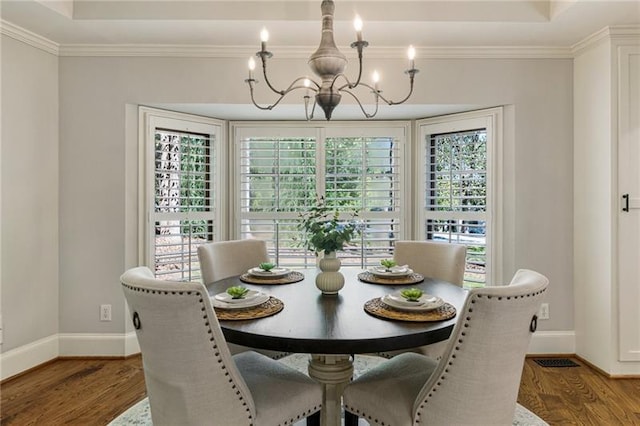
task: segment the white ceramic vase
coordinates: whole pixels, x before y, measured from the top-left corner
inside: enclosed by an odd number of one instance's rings
[[[322,272],[317,275],[315,281],[317,288],[321,290],[324,295],[336,295],[344,286],[345,278],[339,271],[341,264],[340,259],[336,257],[336,252],[325,253],[319,263],[319,267]]]

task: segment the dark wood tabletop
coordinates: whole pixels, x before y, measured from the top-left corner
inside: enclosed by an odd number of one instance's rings
[[[264,285],[247,284],[240,281],[238,277],[232,277],[206,285],[211,296],[219,293],[234,285],[241,285],[270,294],[284,302],[284,309],[273,316],[254,320],[230,321],[219,321],[227,341],[256,348],[301,353],[348,354],[379,352],[410,348],[444,340],[448,338],[459,316],[439,322],[409,322],[380,319],[368,314],[363,307],[366,301],[408,286],[369,284],[359,281],[357,276],[363,269],[345,267],[340,270],[345,277],[345,287],[335,296],[323,296],[315,285],[316,269],[299,270],[305,275],[304,281],[290,284]],[[468,291],[447,282],[426,278],[424,282],[410,286],[420,288],[428,294],[439,296],[452,305],[460,312]]]

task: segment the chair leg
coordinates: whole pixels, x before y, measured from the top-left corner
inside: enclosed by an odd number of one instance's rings
[[[306,418],[306,425],[309,426],[320,426],[320,411],[317,412],[311,415]]]
[[[344,425],[347,426],[358,426],[358,416],[350,412],[345,410],[344,415],[345,413],[344,420]]]

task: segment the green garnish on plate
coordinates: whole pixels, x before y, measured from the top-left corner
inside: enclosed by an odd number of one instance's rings
[[[423,294],[423,291],[419,289],[415,288],[408,288],[410,289],[405,289],[400,291],[401,296],[411,302],[417,302]]]
[[[396,261],[395,261],[392,259],[382,259],[380,262],[381,265],[388,270],[393,267],[397,265]]]
[[[244,298],[249,291],[249,289],[245,287],[241,286],[234,286],[229,288],[225,291],[233,298],[231,299],[240,299]]]
[[[259,268],[267,272],[270,272],[274,267],[275,269],[276,265],[277,264],[269,262],[259,263]]]

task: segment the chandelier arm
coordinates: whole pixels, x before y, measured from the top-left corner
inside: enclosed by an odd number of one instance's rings
[[[277,103],[276,101],[276,103],[272,105],[262,106],[257,103],[256,102],[254,98],[254,93],[253,86],[251,81],[248,81],[248,82],[250,89],[250,95],[252,102],[254,106],[261,110],[271,110]],[[279,100],[282,99],[282,95]]]
[[[305,116],[307,121],[311,120],[310,119],[308,112],[309,97],[307,94],[304,98],[304,102]]]
[[[362,74],[362,56],[363,58],[362,51],[362,47],[358,47],[358,54],[359,70],[357,79],[355,83],[349,87],[351,89],[357,87],[360,83],[361,78]]]
[[[291,92],[298,89],[306,89],[315,92],[318,91],[314,88],[307,87],[303,85],[293,86],[296,82],[305,78],[299,78],[293,81],[290,86],[284,91],[276,92],[280,95],[274,103],[270,105],[264,106],[257,104],[254,98],[254,89],[252,83],[256,80],[246,80],[250,87],[250,92],[252,103],[258,108],[262,110],[270,110],[277,106],[286,95]],[[315,100],[314,102],[314,109],[315,107]]]
[[[362,56],[360,51],[359,60],[359,71],[356,83],[351,83],[348,77],[344,73],[340,73],[334,76],[331,86],[332,89],[340,76],[346,81],[346,85],[340,86],[337,90],[340,92],[346,88],[353,89],[359,86],[362,74]]]
[[[264,79],[268,86],[273,92],[282,96],[286,95],[286,91],[278,90],[275,88],[273,86],[270,82],[267,76],[266,66],[267,60],[267,56],[265,55],[258,55],[261,56],[262,62],[263,75]]]
[[[314,113],[316,108],[317,102],[315,98],[314,97],[314,101],[313,106],[311,112],[310,119],[313,119],[314,117]]]
[[[314,92],[315,93],[317,93],[319,88],[320,88],[320,85],[314,81],[305,77],[299,77],[292,81],[292,82],[287,89],[280,93],[285,95],[292,91],[300,88],[307,89]],[[298,82],[303,81],[307,79],[316,86],[316,88],[312,87],[307,87],[303,85],[294,86]]]
[[[336,89],[340,92],[346,89],[351,89],[355,88],[359,85],[366,85],[363,83],[358,82],[360,81],[360,76],[358,77],[358,81],[354,84],[350,82],[348,78],[345,74],[342,73],[335,76],[332,86],[334,82],[335,83],[338,77],[343,77],[346,82],[346,84]]]
[[[342,90],[343,93],[346,93],[352,96],[355,100],[359,106],[362,112],[365,116],[367,118],[372,118],[377,114],[379,102],[378,101],[379,96],[377,93],[375,96],[376,100],[375,109],[373,113],[371,114],[367,113],[363,106],[361,102],[355,94],[348,90]]]
[[[409,99],[412,94],[414,85],[414,76],[417,71],[419,70],[413,69],[406,71],[409,75],[410,81],[410,88],[409,92],[405,98],[400,101],[394,101],[388,100],[381,95],[379,94],[380,98],[389,105],[398,105],[403,103]]]
[[[308,106],[310,98],[310,96],[306,95],[304,96],[305,110],[305,116],[307,121],[313,120],[315,108],[317,103],[314,96],[314,102],[312,108],[311,113],[309,116],[308,110]]]
[[[363,49],[368,46],[368,42],[363,40],[358,40],[360,41],[353,42],[351,45],[352,48],[356,48],[358,53],[359,70],[357,79],[355,83],[350,85],[349,88],[352,89],[358,86],[361,80],[362,72]]]

